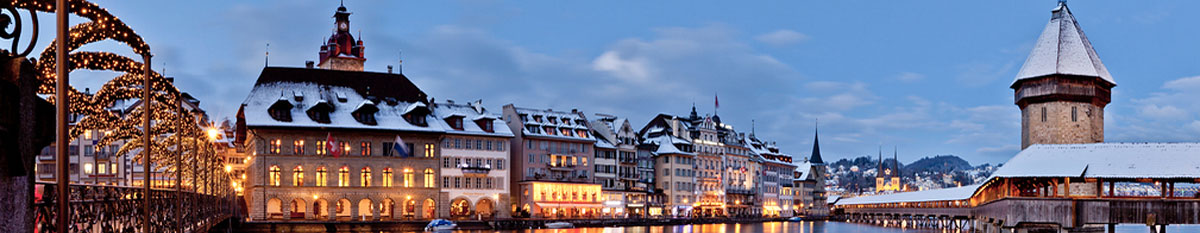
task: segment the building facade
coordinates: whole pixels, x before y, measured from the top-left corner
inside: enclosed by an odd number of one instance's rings
[[[596,171],[597,183],[602,185],[602,189],[606,197],[602,214],[606,216],[615,217],[645,216],[649,184],[643,181],[639,166],[642,162],[639,158],[637,146],[637,136],[627,119],[605,114],[595,114],[596,119],[589,122],[592,131],[597,141],[596,146]],[[612,178],[604,178],[603,174],[612,170]]]
[[[521,217],[556,218],[598,217],[606,197],[601,194],[601,185],[594,183],[594,147],[596,140],[591,135],[587,119],[582,112],[575,110],[568,112],[517,107],[511,104],[503,106],[503,118],[514,135],[511,141],[511,168],[510,173],[511,200],[514,200],[514,213]]]
[[[434,115],[449,126],[441,140],[440,188],[449,197],[450,217],[473,216],[480,219],[501,218],[509,218],[511,211],[509,177],[510,140],[514,136],[509,129],[500,123],[498,114],[487,112],[480,101],[463,104],[457,104],[452,101],[433,104]],[[412,175],[410,170],[403,170],[405,178]],[[421,174],[436,173],[436,171],[426,170]]]

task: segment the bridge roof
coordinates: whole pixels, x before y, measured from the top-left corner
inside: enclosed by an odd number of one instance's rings
[[[996,171],[991,178],[1002,177],[1082,177],[1117,178],[1200,178],[1200,159],[1196,159],[1200,152],[1200,143],[1099,143],[1090,144],[1034,145],[1020,152]]]
[[[836,205],[872,204],[885,203],[915,202],[938,201],[948,201],[965,200],[970,198],[979,185],[969,185],[960,187],[930,190],[907,192],[870,196],[864,196],[849,198],[843,198],[837,201]]]

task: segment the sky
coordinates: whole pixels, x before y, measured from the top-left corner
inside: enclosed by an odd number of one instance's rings
[[[901,161],[908,163],[926,156],[954,154],[974,164],[1003,163],[1020,151],[1020,115],[1009,86],[1048,20],[1056,1],[558,1],[547,0],[509,1],[473,0],[427,1],[348,0],[344,4],[352,13],[351,28],[365,44],[366,70],[380,72],[403,59],[402,72],[434,99],[465,101],[481,100],[490,111],[499,112],[503,105],[614,114],[628,118],[639,129],[658,113],[687,115],[693,103],[701,114],[718,114],[725,123],[778,144],[784,151],[797,157],[810,157],[815,123],[819,121],[822,155],[826,161],[876,154],[881,146],[888,155],[896,147]],[[170,1],[122,0],[97,2],[137,31],[152,46],[154,69],[176,78],[178,87],[196,96],[213,119],[233,118],[264,65],[302,68],[305,61],[316,60],[319,47],[334,29],[332,16],[339,1],[289,0],[265,1]],[[1069,6],[1118,85],[1105,112],[1107,142],[1200,142],[1200,62],[1198,1],[1070,1]],[[75,71],[71,83],[78,88],[95,88],[117,74],[106,72]],[[100,42],[79,49],[133,54],[129,49],[113,42]],[[42,26],[37,51],[49,45],[54,27]],[[41,14],[43,25],[52,25],[53,16]],[[720,109],[714,109],[714,98],[719,98]]]

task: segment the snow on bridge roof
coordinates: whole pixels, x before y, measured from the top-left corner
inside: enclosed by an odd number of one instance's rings
[[[1034,145],[1020,152],[996,171],[992,177],[1081,177],[1118,178],[1193,178],[1200,177],[1200,153],[1200,143],[1101,143],[1097,144],[1078,144]]]
[[[871,204],[909,202],[944,201],[965,200],[970,198],[979,185],[969,185],[960,187],[909,192],[905,192],[890,194],[870,196],[864,196],[849,198],[843,198],[837,201],[837,205]]]

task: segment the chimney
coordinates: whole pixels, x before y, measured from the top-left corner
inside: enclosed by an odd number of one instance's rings
[[[388,65],[387,68],[387,73],[391,74],[392,72],[393,74],[393,67],[392,65]]]
[[[313,68],[314,68],[314,61],[306,61],[305,63],[305,67],[310,69]]]
[[[571,113],[578,113],[578,109],[573,109],[572,108]]]

